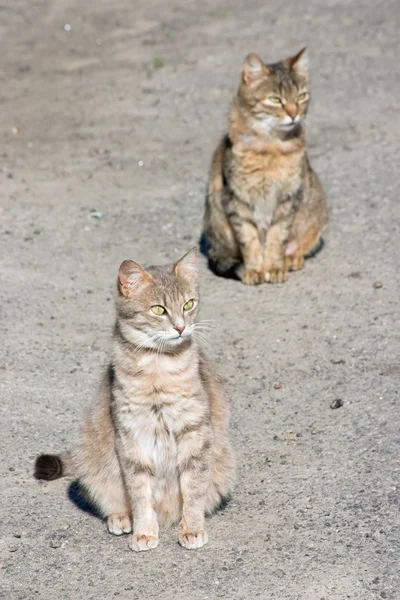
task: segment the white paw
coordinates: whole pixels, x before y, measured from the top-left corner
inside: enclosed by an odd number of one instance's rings
[[[132,530],[131,520],[130,517],[121,515],[110,515],[107,520],[107,524],[108,530],[111,534],[119,536],[125,533],[130,533]]]
[[[181,546],[187,549],[197,549],[203,547],[208,541],[208,536],[205,530],[203,530],[193,533],[180,533],[178,540]]]
[[[157,547],[159,543],[158,537],[142,534],[133,534],[130,540],[129,545],[132,550],[136,552],[140,552],[149,550],[153,549]]]

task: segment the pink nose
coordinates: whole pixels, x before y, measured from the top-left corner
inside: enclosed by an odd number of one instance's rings
[[[180,334],[182,334],[185,329],[185,325],[175,325],[174,327],[176,331]]]

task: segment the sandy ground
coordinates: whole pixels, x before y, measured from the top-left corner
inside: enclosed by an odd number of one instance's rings
[[[1,487],[0,596],[6,599],[180,599],[285,600],[399,599],[398,473],[399,289],[399,179],[400,95],[398,29],[400,10],[397,0],[356,2],[332,0],[222,2],[98,1],[5,0],[0,8],[1,72],[0,109],[1,247]],[[236,88],[242,60],[248,51],[257,51],[270,62],[295,52],[308,43],[312,58],[313,96],[308,132],[311,159],[330,197],[333,215],[324,251],[284,285],[253,288],[214,277],[201,259],[203,318],[217,319],[219,326],[211,336],[214,357],[232,398],[232,437],[239,465],[232,504],[208,522],[210,544],[198,552],[187,552],[176,544],[176,531],[163,532],[159,549],[139,556],[129,551],[126,538],[111,538],[102,522],[84,512],[68,499],[68,480],[41,484],[32,478],[32,463],[38,452],[63,450],[76,437],[83,409],[93,398],[108,349],[116,274],[121,260],[129,258],[145,263],[169,262],[198,243],[206,179],[211,153],[225,126],[228,104]],[[334,411],[329,404],[340,397],[344,406]],[[102,213],[100,220],[89,216],[92,210]]]

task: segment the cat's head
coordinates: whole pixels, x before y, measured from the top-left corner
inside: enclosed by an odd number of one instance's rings
[[[143,268],[135,262],[127,260],[122,263],[119,270],[117,308],[119,320],[119,326],[125,338],[136,346],[157,349],[161,352],[169,347],[178,345],[189,340],[195,330],[195,318],[198,311],[199,295],[198,288],[197,257],[197,250],[195,247],[178,261],[169,266]]]
[[[289,132],[302,122],[306,114],[310,98],[307,51],[304,47],[298,54],[275,64],[266,65],[257,54],[249,54],[246,58],[243,66],[241,80],[238,95],[240,105],[252,120],[254,128],[262,132],[268,133],[274,130]]]

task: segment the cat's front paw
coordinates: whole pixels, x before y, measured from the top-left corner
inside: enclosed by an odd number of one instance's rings
[[[242,271],[241,278],[242,282],[247,285],[259,285],[265,281],[265,272],[261,269],[247,268]]]
[[[136,552],[140,552],[149,550],[153,549],[157,547],[159,543],[159,538],[153,535],[139,534],[133,534],[130,540],[129,545],[132,550]]]
[[[285,266],[288,271],[296,271],[301,269],[304,267],[304,263],[305,261],[304,256],[300,255],[296,256],[297,255],[290,255],[285,257]]]
[[[109,533],[119,536],[125,533],[130,533],[132,530],[131,521],[130,517],[125,515],[113,514],[108,517],[107,521],[107,525]]]
[[[266,269],[265,274],[265,281],[268,283],[282,283],[286,281],[287,279],[287,269],[278,267],[276,268],[273,267],[271,268]]]
[[[183,547],[187,549],[197,549],[203,547],[208,541],[208,536],[205,530],[201,530],[194,532],[180,532],[178,538],[179,544]]]

